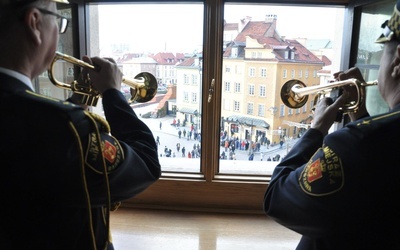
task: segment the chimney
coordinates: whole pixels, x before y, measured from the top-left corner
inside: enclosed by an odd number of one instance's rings
[[[239,30],[238,31],[239,33],[242,32],[245,27],[252,19],[252,17],[251,16],[247,16],[244,18],[240,19],[240,21],[238,27]]]
[[[269,14],[265,16],[265,23],[269,23],[271,24],[267,31],[266,30],[265,36],[268,37],[274,37],[274,36],[276,32],[276,27],[277,15],[271,14]]]
[[[265,17],[265,23],[273,23],[275,22],[276,24],[277,15],[273,14],[267,14]]]

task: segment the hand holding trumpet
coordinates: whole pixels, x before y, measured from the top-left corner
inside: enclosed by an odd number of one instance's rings
[[[94,65],[94,69],[86,67],[82,69],[82,75],[88,77],[91,85],[95,89],[102,95],[106,91],[109,89],[115,89],[120,90],[122,81],[123,75],[121,71],[118,67],[115,61],[111,58],[107,58],[93,57],[91,58],[87,56],[83,56],[83,61],[92,65]]]
[[[356,79],[360,81],[361,82],[365,82],[365,81],[359,69],[355,67],[351,68],[346,71],[340,71],[338,72],[333,75],[336,81],[343,81],[349,79]],[[358,107],[356,112],[349,112],[347,113],[352,121],[354,121],[368,114],[366,107],[365,101],[362,101]],[[355,85],[346,85],[342,87],[344,90],[348,92],[348,101],[346,102],[356,102],[356,101],[358,97],[358,93]],[[360,90],[364,92],[365,92],[365,88],[364,88]]]
[[[325,97],[319,100],[315,107],[314,114],[314,118],[311,127],[320,131],[325,135],[327,134],[329,129],[333,123],[336,119],[338,112],[341,112],[340,109],[342,107],[347,103],[352,103],[356,102],[360,94],[364,95],[365,90],[365,86],[357,86],[354,84],[348,84],[341,86],[343,92],[335,101],[330,97]],[[359,69],[354,67],[346,71],[342,71],[338,72],[333,75],[336,81],[344,81],[350,79],[356,79],[360,82],[364,83],[365,81]],[[353,122],[354,121],[364,116],[368,113],[366,109],[365,101],[361,101],[355,110],[349,109],[347,113]],[[360,90],[363,93],[359,93]]]
[[[87,56],[83,56],[83,60],[81,61],[92,65],[96,65],[92,67],[84,67],[81,72],[76,82],[75,86],[80,86],[76,88],[81,90],[85,89],[95,91],[96,94],[102,95],[106,90],[111,89],[115,89],[120,90],[121,86],[122,73],[117,66],[113,59],[105,58],[101,58],[97,57],[91,58]],[[88,103],[97,103],[97,96],[95,101],[86,101],[92,97],[88,96],[82,96],[82,93],[74,92],[70,99],[74,103],[80,105],[85,109],[87,109]]]
[[[319,100],[315,107],[314,113],[313,120],[310,127],[319,130],[324,136],[327,135],[330,128],[335,121],[337,117],[338,111],[339,113],[339,108],[345,104],[348,98],[349,94],[344,90],[343,94],[338,97],[335,101],[330,97],[325,97]]]

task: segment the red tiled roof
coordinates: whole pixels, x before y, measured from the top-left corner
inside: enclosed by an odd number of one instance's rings
[[[246,40],[246,36],[257,37],[264,37],[267,32],[273,25],[274,24],[270,22],[258,21],[250,21],[245,27],[238,35],[235,39],[236,42],[245,42]]]
[[[182,67],[188,66],[192,66],[194,63],[195,58],[193,57],[189,57],[191,58],[188,58],[181,63],[176,66],[184,66]]]
[[[276,19],[272,22],[258,21],[250,21],[244,28],[237,36],[234,40],[233,44],[226,49],[224,56],[229,57],[231,53],[231,49],[232,45],[240,47],[242,44],[245,45],[247,36],[253,39],[256,39],[258,43],[264,45],[264,48],[273,50],[273,52],[275,55],[275,60],[282,61],[286,60],[299,62],[318,63],[323,64],[321,60],[296,40],[292,40],[288,39],[286,40],[282,39],[276,31]],[[284,50],[291,50],[296,54],[294,59],[285,59],[285,55]],[[239,51],[239,57],[244,57],[244,50]]]
[[[134,58],[138,58],[142,56],[141,55],[137,53],[125,53],[127,54],[123,54],[123,56],[117,59],[116,62],[118,63],[122,63],[130,60]]]
[[[332,62],[329,58],[324,55],[323,55],[321,59],[324,63],[324,66],[328,66],[332,64]]]
[[[167,52],[160,52],[153,56],[152,57],[158,64],[163,65],[175,65],[178,61],[173,53]]]

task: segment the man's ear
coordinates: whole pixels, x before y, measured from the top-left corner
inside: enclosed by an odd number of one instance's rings
[[[29,8],[25,13],[24,18],[24,22],[29,35],[35,45],[39,45],[42,43],[41,34],[42,21],[42,16],[36,8]]]

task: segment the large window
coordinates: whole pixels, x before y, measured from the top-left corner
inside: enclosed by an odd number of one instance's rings
[[[156,77],[159,87],[167,89],[167,92],[158,92],[155,98],[149,102],[132,104],[132,108],[151,129],[155,137],[159,139],[159,157],[164,172],[195,172],[200,173],[201,139],[201,117],[202,113],[201,98],[202,85],[200,84],[202,71],[203,29],[204,4],[91,4],[89,8],[90,36],[90,54],[113,58],[118,62],[126,78],[135,78],[137,74],[145,71],[160,77]],[[123,86],[123,92],[129,95],[130,86]],[[174,74],[164,72],[168,67],[173,68]]]
[[[127,78],[135,78],[138,73],[146,71],[156,76],[159,92],[154,101],[144,104],[132,104],[133,108],[160,139],[159,152],[163,173],[161,179],[144,192],[124,204],[134,206],[165,207],[182,209],[243,211],[260,213],[262,209],[262,199],[271,174],[276,164],[288,151],[310,121],[309,117],[313,98],[305,105],[288,116],[285,110],[289,110],[280,99],[280,90],[283,84],[292,77],[297,77],[307,85],[317,85],[330,80],[333,73],[342,69],[343,58],[350,60],[341,43],[349,40],[350,34],[345,33],[353,24],[353,8],[345,9],[348,2],[344,0],[315,2],[319,7],[284,5],[281,0],[278,5],[234,1],[210,0],[161,3],[157,1],[125,1],[121,3],[98,1],[75,4],[73,8],[59,10],[71,16],[73,22],[66,34],[61,36],[58,50],[64,53],[79,56],[86,54],[93,56],[112,57],[117,61]],[[377,44],[372,48],[366,45],[379,34],[365,34],[370,26],[387,19],[393,9],[394,1],[383,1],[387,4],[362,8],[358,65],[365,67],[370,74],[367,80],[375,77],[380,48]],[[42,93],[64,99],[70,95],[69,91],[53,88],[44,74],[36,83]],[[72,81],[76,69],[60,61],[57,66],[57,77],[66,82]],[[101,102],[91,110],[102,114]],[[129,87],[125,86],[122,90],[129,99]],[[284,141],[283,148],[279,144],[280,140]],[[360,61],[369,58],[369,63]]]
[[[397,1],[390,0],[388,1],[372,4],[362,8],[360,31],[357,55],[357,61],[356,66],[362,69],[363,74],[366,81],[372,81],[377,79],[378,75],[379,64],[383,48],[383,45],[375,43],[375,40],[381,35],[382,31],[378,26],[389,19],[393,12],[393,7]],[[372,115],[388,112],[389,108],[379,93],[377,86],[369,86],[366,91],[367,110]]]
[[[327,79],[322,73],[332,74],[339,70],[340,58],[335,56],[341,48],[341,30],[343,26],[344,8],[338,7],[305,7],[281,6],[262,4],[253,5],[249,4],[225,4],[224,23],[224,34],[229,32],[224,41],[223,64],[232,67],[240,65],[247,74],[224,73],[221,81],[242,82],[243,89],[256,89],[258,93],[254,95],[243,93],[239,96],[235,93],[229,92],[222,92],[222,101],[231,100],[236,103],[240,100],[244,103],[260,103],[264,105],[252,106],[249,113],[249,106],[244,110],[237,109],[231,110],[221,109],[221,124],[220,173],[234,173],[268,175],[280,159],[287,153],[291,146],[303,131],[290,129],[288,125],[309,123],[308,117],[311,113],[293,113],[291,108],[287,109],[289,116],[285,116],[285,109],[282,105],[280,90],[285,81],[296,77],[296,72],[321,72],[322,78],[316,74],[315,78],[303,80],[307,85],[323,83]],[[238,124],[239,129],[234,133],[228,130],[231,124]],[[297,133],[282,134],[282,127]],[[331,20],[328,22],[315,22],[315,20]],[[285,143],[283,148],[279,143],[282,139]],[[264,112],[265,106],[268,113],[260,117]],[[280,106],[280,114],[274,111]],[[285,123],[288,118],[291,123]],[[298,17],[294,23],[294,16]],[[222,145],[229,145],[228,149]]]

